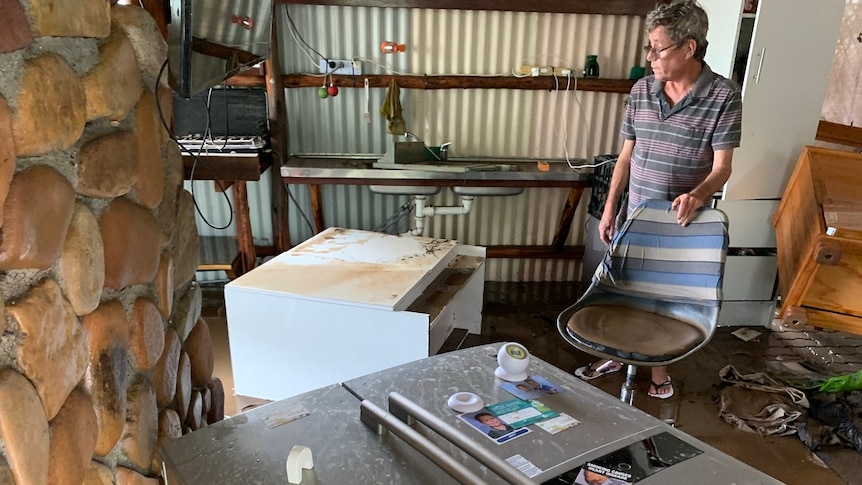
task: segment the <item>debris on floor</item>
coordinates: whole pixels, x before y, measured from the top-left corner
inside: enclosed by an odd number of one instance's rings
[[[724,420],[742,430],[758,434],[762,436],[773,435],[784,436],[796,434],[797,430],[796,421],[808,407],[809,403],[805,393],[795,388],[785,385],[762,372],[747,374],[743,374],[729,364],[719,371],[719,377],[726,383],[731,384],[721,389],[720,402],[720,415]]]
[[[731,334],[742,340],[746,342],[753,340],[760,336],[762,332],[743,327],[731,332]]]
[[[862,411],[862,391],[851,391],[838,393],[818,392],[811,396],[811,406],[807,418],[799,427],[799,437],[813,452],[825,446],[846,446],[862,453],[862,432],[859,428]]]

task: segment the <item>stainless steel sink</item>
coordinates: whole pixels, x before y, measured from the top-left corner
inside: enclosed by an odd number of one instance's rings
[[[484,163],[475,161],[471,162],[471,161],[452,160],[452,162],[459,163],[467,163],[467,171],[491,171],[514,172],[518,171],[518,167],[516,165],[503,163]]]
[[[461,196],[512,196],[521,194],[525,189],[522,187],[479,187],[461,186],[451,187],[451,188],[454,193]]]
[[[369,185],[369,188],[372,192],[384,195],[436,195],[441,191],[441,187],[437,186],[411,186],[389,185]]]

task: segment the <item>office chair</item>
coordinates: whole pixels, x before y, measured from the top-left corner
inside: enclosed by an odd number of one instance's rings
[[[627,364],[626,379],[619,398],[631,405],[634,394],[634,378],[638,366],[654,367],[667,365],[685,358],[708,343],[715,331],[722,297],[722,279],[728,244],[728,224],[726,215],[718,209],[700,208],[691,223],[685,227],[679,225],[670,201],[650,200],[637,207],[615,236],[589,287],[576,303],[562,312],[557,319],[558,330],[564,339],[575,348],[597,357]]]

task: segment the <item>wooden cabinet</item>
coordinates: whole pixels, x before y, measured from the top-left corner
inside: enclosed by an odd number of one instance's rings
[[[859,296],[862,289],[862,189],[862,154],[808,146],[804,148],[789,182],[773,222],[777,237],[779,284],[783,302],[780,316],[786,324],[794,326],[806,324],[858,334],[862,334],[862,300]]]

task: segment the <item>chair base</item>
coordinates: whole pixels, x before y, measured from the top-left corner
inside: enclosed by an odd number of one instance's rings
[[[626,377],[621,389],[620,400],[632,406],[636,389],[634,381],[637,371],[637,366],[629,364],[626,370]]]
[[[620,400],[632,406],[636,392],[635,378],[637,373],[637,366],[628,364],[626,370],[626,377],[621,387]],[[677,404],[675,400],[671,399],[661,400],[661,405],[659,415],[659,419],[671,426],[676,427],[676,418]]]

